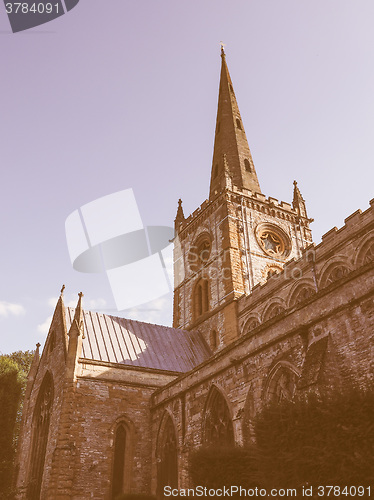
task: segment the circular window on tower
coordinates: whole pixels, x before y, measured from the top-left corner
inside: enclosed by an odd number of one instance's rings
[[[200,235],[196,241],[191,248],[189,252],[188,258],[191,270],[195,273],[197,271],[207,263],[210,257],[211,251],[211,239],[208,233],[203,233],[205,234]]]
[[[259,244],[263,251],[268,255],[275,258],[280,259],[285,259],[289,255],[291,248],[291,243],[289,238],[285,232],[280,228],[276,226],[271,224],[265,223],[257,226],[256,231],[256,237]]]

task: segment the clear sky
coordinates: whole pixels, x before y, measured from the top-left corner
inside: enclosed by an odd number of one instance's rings
[[[66,283],[65,304],[75,305],[78,291],[84,291],[84,308],[117,314],[106,276],[73,271],[66,246],[64,225],[66,217],[77,208],[100,197],[127,188],[133,188],[145,225],[173,225],[178,197],[182,197],[186,217],[208,197],[220,69],[220,39],[226,43],[227,60],[248,139],[263,193],[285,201],[292,201],[292,183],[295,178],[307,203],[315,242],[334,225],[340,227],[348,215],[359,208],[366,209],[374,195],[374,28],[374,2],[370,0],[235,0],[231,2],[218,0],[81,0],[71,12],[54,21],[23,33],[11,34],[4,4],[0,2],[0,53],[1,221],[0,352],[6,353],[21,349],[33,349],[37,341],[43,343],[62,283]],[[119,314],[154,322],[171,322],[171,298],[166,296],[154,304]]]

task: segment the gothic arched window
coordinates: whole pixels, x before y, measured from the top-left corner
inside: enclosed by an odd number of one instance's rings
[[[194,294],[194,306],[195,318],[197,318],[209,310],[209,285],[208,280],[204,279],[200,279],[195,287]]]
[[[48,439],[49,429],[53,403],[53,382],[51,374],[47,372],[41,385],[37,399],[34,411],[32,427],[32,443],[30,479],[28,486],[28,498],[32,500],[40,498],[41,487],[42,483],[46,450]]]
[[[205,444],[210,445],[217,445],[226,446],[234,444],[234,439],[233,426],[228,406],[224,397],[214,386],[208,399],[205,415],[205,431],[204,436]]]
[[[114,452],[114,459],[112,477],[112,498],[114,499],[120,494],[124,493],[125,465],[126,443],[126,429],[123,423],[120,423],[117,428],[115,433]]]
[[[298,379],[298,375],[294,369],[288,363],[285,365],[279,362],[271,371],[267,385],[266,395],[267,401],[278,402],[282,402],[283,400],[292,401],[295,392]]]
[[[157,486],[159,498],[163,498],[164,487],[169,486],[172,488],[178,488],[178,473],[177,450],[177,440],[174,425],[170,416],[168,415],[162,429],[158,445],[159,452],[158,471],[158,479]]]
[[[245,170],[251,173],[252,171],[252,169],[250,163],[248,159],[245,159],[244,162]]]

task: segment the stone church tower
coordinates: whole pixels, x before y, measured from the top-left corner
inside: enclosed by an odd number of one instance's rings
[[[180,199],[175,223],[176,237],[174,260],[175,275],[174,314],[173,327],[200,330],[213,351],[228,344],[238,337],[237,310],[237,298],[250,294],[256,285],[264,283],[271,275],[281,272],[286,261],[300,258],[302,251],[312,242],[305,202],[295,181],[292,205],[264,195],[261,190],[226,61],[226,57],[222,47],[221,52],[222,61],[209,198],[194,213],[185,219]]]

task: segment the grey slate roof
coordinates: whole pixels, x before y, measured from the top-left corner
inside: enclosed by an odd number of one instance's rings
[[[188,331],[121,318],[90,311],[83,311],[85,337],[83,343],[82,358],[99,361],[116,363],[133,366],[180,372],[187,372],[206,360],[212,353],[200,333],[195,331]],[[69,330],[74,317],[75,309],[67,306],[66,311],[67,330]]]

